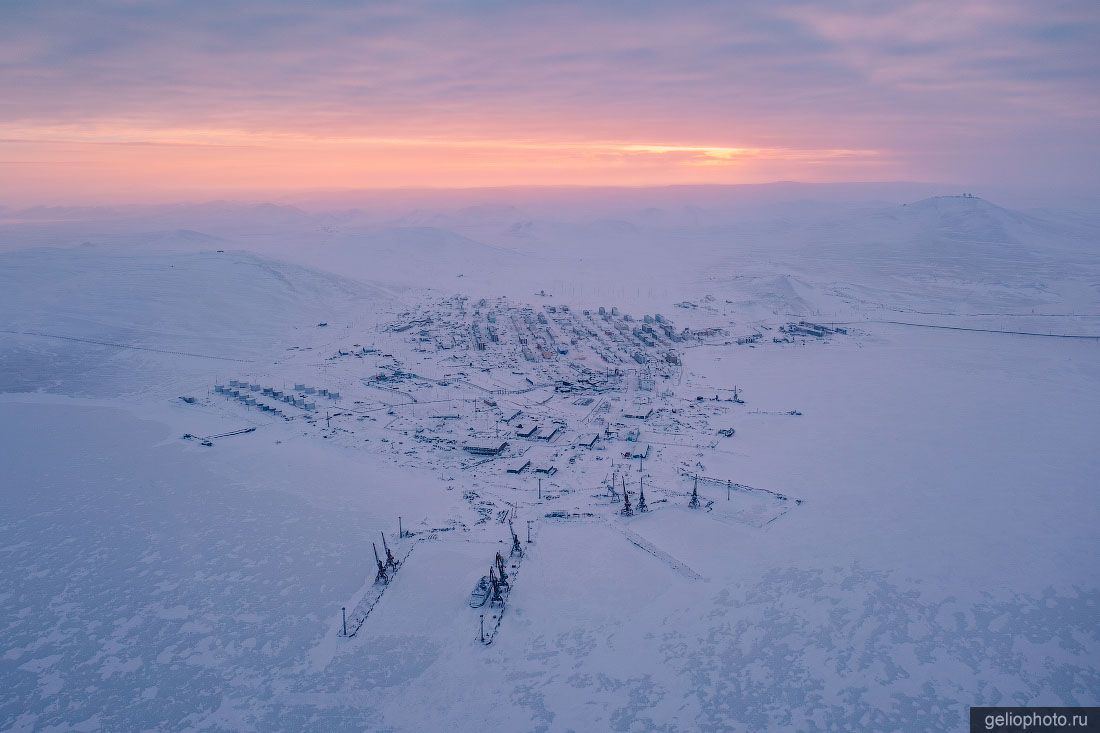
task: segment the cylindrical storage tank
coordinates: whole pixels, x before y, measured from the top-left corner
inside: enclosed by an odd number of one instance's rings
[[[314,387],[308,387],[308,386],[304,388],[304,392],[307,394],[315,394],[316,390]]]
[[[249,389],[254,392],[259,391],[260,391],[261,387],[261,385],[256,383],[252,383],[250,384],[249,385]]]
[[[334,391],[330,390],[327,396],[331,399],[339,399],[340,395],[339,391]]]
[[[306,385],[301,383],[297,383],[293,386],[296,391],[300,391],[305,390],[306,386]]]

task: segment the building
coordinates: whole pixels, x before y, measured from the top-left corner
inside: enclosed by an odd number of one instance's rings
[[[551,432],[543,434],[536,436],[541,440],[543,440],[548,442],[554,440],[562,431],[561,427],[555,425]]]
[[[520,459],[519,461],[506,469],[509,474],[520,474],[531,466],[531,461],[526,459]]]
[[[647,420],[653,415],[653,408],[646,405],[635,405],[624,410],[623,417],[625,418],[643,420]]]
[[[508,442],[492,442],[494,443],[475,444],[471,444],[464,446],[464,450],[474,455],[489,456],[499,456],[508,446]]]
[[[580,436],[577,442],[578,447],[594,448],[598,442],[600,437],[598,433],[592,433]]]

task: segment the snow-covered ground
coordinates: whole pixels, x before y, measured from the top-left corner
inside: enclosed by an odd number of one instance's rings
[[[941,198],[907,204],[788,204],[754,209],[645,211],[556,216],[499,205],[392,215],[219,205],[105,212],[42,210],[10,213],[0,225],[0,582],[0,728],[18,730],[226,729],[231,730],[959,730],[971,705],[1100,704],[1100,508],[1100,259],[1095,218],[1010,211],[976,198]],[[470,608],[470,592],[500,551],[512,577],[504,608]],[[376,585],[373,548],[383,537],[403,562],[388,584]],[[342,636],[341,609],[369,612],[353,637]],[[622,516],[622,486],[636,505],[643,486],[650,511]],[[507,440],[502,456],[481,458],[463,448]],[[657,313],[674,326],[645,330],[642,315]],[[524,554],[510,554],[512,524]],[[701,508],[688,506],[696,475]],[[623,457],[650,446],[644,461]]]

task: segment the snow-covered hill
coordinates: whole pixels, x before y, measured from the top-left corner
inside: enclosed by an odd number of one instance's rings
[[[407,227],[374,227],[361,231],[340,232],[324,239],[308,254],[299,254],[317,267],[348,274],[368,281],[395,284],[410,287],[438,287],[444,290],[473,283],[488,285],[508,273],[538,270],[537,259],[509,249],[480,242],[449,230],[426,226]],[[464,283],[456,278],[467,278]]]
[[[129,383],[131,389],[146,389],[174,369],[214,369],[276,354],[299,332],[315,329],[320,321],[345,326],[350,318],[361,322],[367,314],[384,314],[395,302],[384,291],[355,281],[238,251],[146,252],[140,247],[83,246],[70,249],[34,249],[0,253],[0,327],[6,335],[0,346],[7,368],[0,373],[0,392],[32,384],[63,392],[70,390],[109,394]],[[169,354],[189,355],[180,366],[165,360]]]

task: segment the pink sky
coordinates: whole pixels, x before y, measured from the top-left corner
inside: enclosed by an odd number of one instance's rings
[[[850,1],[831,3],[442,3],[279,5],[271,3],[7,3],[0,11],[0,204],[137,201],[331,189],[521,185],[646,185],[804,181],[922,180],[1095,186],[1100,165],[1100,12],[1096,3],[956,2],[865,3]]]

